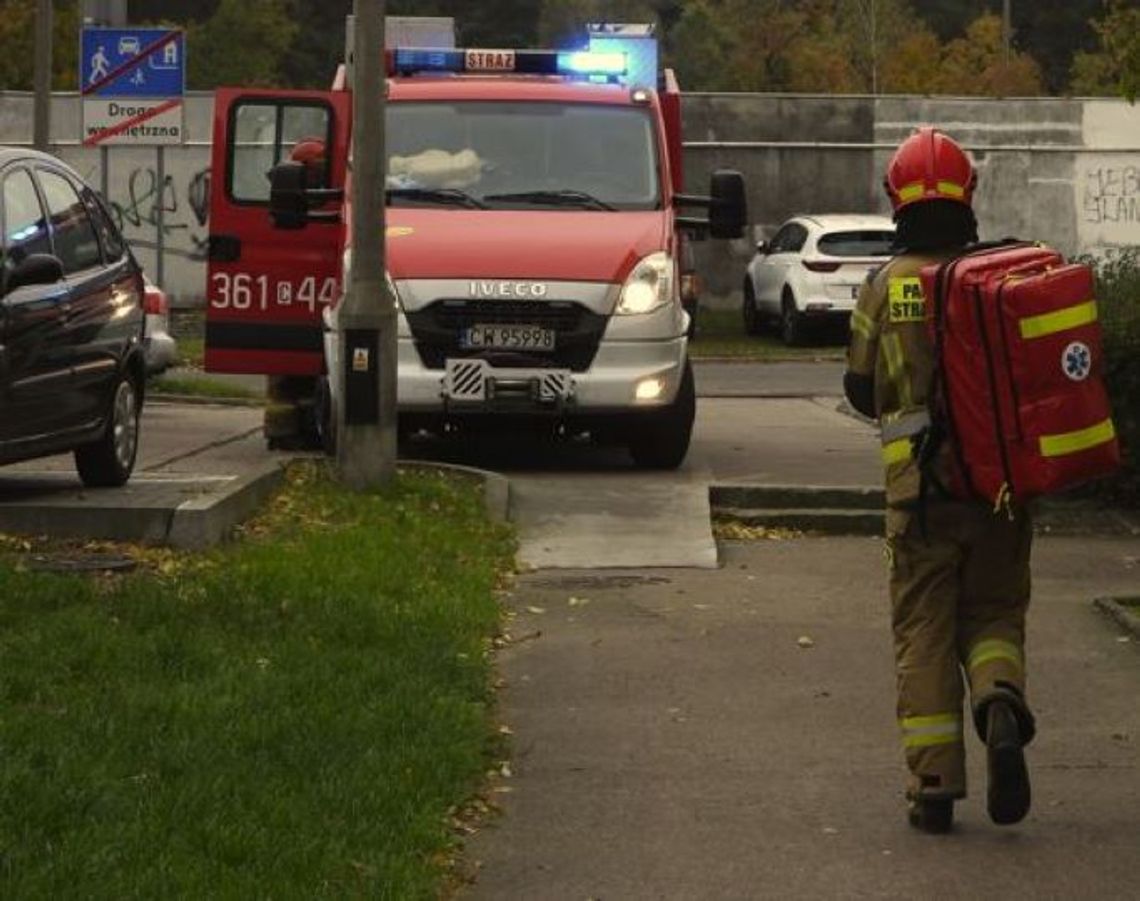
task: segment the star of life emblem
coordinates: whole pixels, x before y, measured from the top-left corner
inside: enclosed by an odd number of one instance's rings
[[[1064,349],[1061,362],[1063,371],[1066,377],[1077,382],[1087,379],[1092,369],[1092,356],[1090,348],[1084,342],[1072,342]]]

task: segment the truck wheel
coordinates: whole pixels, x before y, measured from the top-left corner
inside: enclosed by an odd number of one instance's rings
[[[676,397],[672,404],[645,417],[628,440],[629,451],[636,466],[643,469],[676,469],[684,460],[689,447],[696,405],[695,386],[691,364],[686,361],[681,383]]]
[[[745,282],[743,292],[742,315],[744,331],[748,336],[756,336],[762,333],[762,320],[756,305],[754,289],[749,278]]]
[[[780,325],[781,337],[785,345],[791,347],[803,344],[805,336],[805,326],[802,314],[797,310],[794,298],[790,292],[786,289],[782,298]]]
[[[111,395],[103,433],[95,442],[74,449],[74,457],[79,476],[87,487],[118,487],[128,482],[137,458],[141,404],[141,394],[137,380],[129,373],[123,373],[119,378]]]

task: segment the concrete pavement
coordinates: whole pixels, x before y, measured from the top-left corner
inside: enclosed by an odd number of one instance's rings
[[[501,718],[513,729],[512,778],[496,778],[492,796],[504,811],[467,842],[467,858],[477,877],[467,896],[487,899],[686,898],[1132,898],[1137,891],[1136,844],[1140,831],[1140,655],[1089,603],[1093,595],[1135,591],[1140,571],[1140,548],[1134,539],[1043,539],[1035,547],[1035,593],[1029,626],[1030,690],[1041,732],[1028,754],[1034,778],[1034,809],[1022,825],[998,829],[984,813],[984,760],[977,738],[969,737],[972,796],[959,806],[958,828],[948,837],[918,835],[903,822],[903,765],[894,718],[893,681],[884,569],[877,539],[844,538],[727,545],[720,571],[540,572],[523,576],[512,596],[514,643],[501,653]]]

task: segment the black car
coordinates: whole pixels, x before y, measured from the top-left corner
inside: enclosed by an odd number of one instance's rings
[[[119,486],[129,479],[136,459],[145,376],[144,345],[144,284],[141,269],[97,196],[72,169],[52,156],[30,150],[0,147],[0,464],[73,450],[80,478],[89,486]]]

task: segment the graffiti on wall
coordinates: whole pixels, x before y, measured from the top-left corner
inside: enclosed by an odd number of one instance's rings
[[[163,245],[166,253],[197,260],[205,260],[208,241],[210,170],[206,168],[196,171],[180,182],[172,174],[166,174],[161,185],[155,167],[140,166],[132,169],[125,179],[118,179],[111,187],[109,200],[118,226],[135,244],[157,250],[157,232],[161,218]]]
[[[1140,157],[1121,155],[1088,160],[1081,169],[1078,181],[1080,228],[1082,236],[1088,243],[1099,245],[1140,244]]]

